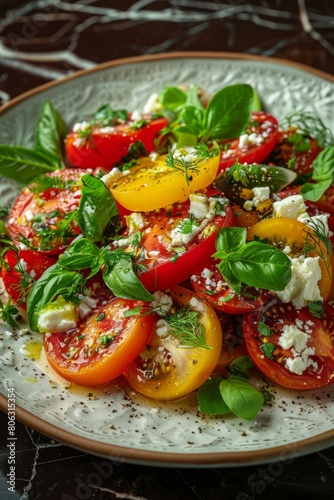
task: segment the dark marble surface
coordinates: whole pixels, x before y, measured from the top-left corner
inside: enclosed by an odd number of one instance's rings
[[[334,0],[254,0],[250,1],[140,0],[136,2],[127,0],[110,1],[106,0],[36,0],[30,1],[0,0],[1,25],[0,30],[0,101],[5,102],[25,91],[51,80],[61,78],[78,69],[87,68],[108,60],[135,55],[180,51],[229,51],[283,58],[303,63],[334,74]],[[52,440],[16,422],[16,465],[15,492],[8,491],[9,451],[7,445],[7,415],[0,413],[0,498],[43,500],[102,499],[155,500],[172,498],[176,500],[231,500],[301,498],[305,500],[319,498],[334,499],[334,448],[283,462],[244,467],[199,469],[156,468],[107,461],[73,449]]]

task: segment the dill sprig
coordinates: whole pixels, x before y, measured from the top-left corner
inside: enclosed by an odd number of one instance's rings
[[[17,328],[19,325],[17,319],[19,315],[19,310],[11,303],[11,299],[9,297],[7,301],[5,304],[0,301],[0,318],[3,322],[7,324],[13,328]]]
[[[172,148],[169,149],[166,159],[166,165],[185,174],[187,185],[189,185],[192,178],[192,173],[199,173],[199,163],[203,161],[218,155],[219,151],[216,149],[209,150],[206,144],[202,143],[198,143],[195,147],[186,149],[187,148],[182,148],[175,150]]]
[[[280,125],[283,130],[287,129],[293,126],[304,136],[309,136],[314,138],[319,146],[323,147],[327,145],[334,145],[334,138],[333,134],[329,128],[324,124],[320,117],[316,116],[313,112],[303,111],[293,112],[287,115],[281,123]]]
[[[41,175],[34,179],[34,184],[29,189],[35,194],[37,194],[45,191],[48,189],[71,189],[76,185],[76,181],[72,180],[73,179],[64,180],[58,177],[54,177]]]
[[[39,238],[39,245],[41,250],[47,250],[59,245],[63,245],[67,244],[69,238],[73,237],[75,233],[73,230],[77,222],[77,217],[78,211],[76,210],[66,213],[63,217],[59,210],[54,211],[46,214],[44,218],[33,223],[33,228],[37,237]],[[61,216],[59,220],[56,219]],[[55,219],[54,223],[52,219]]]
[[[310,219],[307,224],[311,227],[312,231],[307,232],[305,238],[305,245],[304,249],[305,255],[314,250],[324,262],[327,270],[328,274],[330,274],[331,262],[328,262],[328,258],[331,254],[332,250],[332,244],[330,240],[326,234],[326,227],[324,223],[319,219],[315,222]],[[325,247],[326,251],[323,252],[322,248],[321,242]]]
[[[208,349],[212,348],[205,342],[205,330],[204,325],[200,322],[198,317],[199,313],[185,306],[178,310],[165,316],[164,319],[168,324],[171,334],[181,340],[179,347],[186,348],[194,348],[198,347]]]

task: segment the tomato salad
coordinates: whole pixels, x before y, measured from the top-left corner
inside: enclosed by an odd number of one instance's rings
[[[2,207],[1,235],[1,277],[5,291],[0,302],[0,318],[14,329],[26,320],[31,331],[42,335],[45,354],[50,366],[68,381],[92,387],[101,386],[123,376],[134,391],[156,400],[175,401],[197,390],[199,410],[208,414],[232,413],[247,420],[253,419],[265,404],[273,404],[272,384],[295,390],[311,390],[334,383],[334,263],[332,247],[334,227],[334,137],[319,118],[304,112],[291,114],[282,122],[259,108],[259,100],[253,88],[243,83],[224,87],[211,97],[196,86],[166,87],[150,97],[143,111],[116,109],[106,104],[68,129],[62,117],[49,101],[44,102],[36,129],[35,148],[0,145],[0,174],[20,181],[24,186],[12,208]],[[257,373],[260,377],[256,387],[248,380]]]

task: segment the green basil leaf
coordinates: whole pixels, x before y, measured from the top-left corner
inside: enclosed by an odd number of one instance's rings
[[[334,176],[334,146],[329,146],[322,150],[316,158],[313,163],[313,168],[312,179],[316,181],[325,181],[329,179],[333,180]]]
[[[218,187],[223,190],[231,184],[237,183],[241,186],[250,188],[270,186],[270,192],[276,192],[290,184],[297,178],[297,173],[284,167],[252,164],[241,164],[237,162],[232,166],[223,174],[218,182]]]
[[[253,367],[254,365],[250,357],[248,356],[240,356],[232,361],[230,365],[231,373],[234,374],[235,369],[239,372],[245,372]]]
[[[27,313],[29,325],[32,331],[37,331],[38,315],[41,310],[57,296],[61,295],[65,297],[69,297],[75,294],[84,283],[84,279],[82,275],[74,271],[66,271],[57,263],[47,269],[43,274],[33,285],[28,293],[27,302]]]
[[[28,148],[18,146],[0,145],[0,175],[7,178],[12,179],[24,184],[28,184],[35,177],[40,174],[42,174],[56,170],[59,166],[52,164],[47,156]]]
[[[209,102],[205,112],[204,119],[205,133],[202,138],[203,142],[210,138],[215,140],[224,139],[231,139],[239,136],[245,131],[250,120],[254,97],[252,86],[245,84],[237,84],[225,87],[216,93]]]
[[[93,118],[94,116],[94,123],[103,126],[107,126],[112,125],[119,120],[124,121],[128,121],[128,114],[127,110],[123,109],[116,110],[112,109],[109,103],[105,103],[98,108],[94,113]]]
[[[262,394],[247,382],[237,377],[231,376],[229,379],[221,381],[219,386],[221,395],[226,404],[234,414],[246,420],[252,420],[259,412],[263,405],[264,399]]]
[[[222,377],[214,377],[214,378],[207,380],[198,390],[197,396],[198,400],[198,404],[199,410],[205,414],[221,415],[223,414],[230,413],[231,411],[222,398],[219,386],[222,381]]]
[[[120,253],[115,254],[115,253],[105,251],[104,254],[104,259],[106,264],[106,268],[103,272],[103,278],[109,289],[113,292],[115,296],[130,299],[135,299],[150,302],[154,300],[154,296],[146,290],[134,272],[133,267],[133,262],[130,256],[124,253],[120,254]]]
[[[177,126],[174,130],[176,132],[186,132],[199,137],[203,134],[203,121],[204,113],[203,109],[197,108],[198,107],[188,105],[184,107],[182,111],[178,120],[181,126]]]
[[[163,107],[171,110],[176,111],[180,110],[185,104],[187,99],[187,94],[182,90],[176,87],[170,86],[166,86],[168,87],[163,88],[159,95],[159,100]]]
[[[238,251],[238,249],[246,243],[247,231],[245,228],[233,227],[228,228],[224,228],[219,231],[216,238],[216,249],[219,251],[223,251],[227,253]]]
[[[291,279],[291,261],[287,255],[274,246],[256,241],[251,241],[238,250],[239,259],[235,261],[235,254],[232,254],[233,260],[228,260],[231,270],[237,279],[250,286],[271,290],[279,291],[284,289]],[[227,258],[231,256],[228,253]]]
[[[82,177],[82,193],[78,210],[78,221],[83,234],[92,242],[99,242],[103,241],[104,232],[113,217],[118,216],[118,211],[113,197],[104,183],[99,179],[89,174],[87,174]]]
[[[103,263],[103,259],[101,255],[100,249],[86,238],[82,238],[74,241],[65,251],[60,257],[57,263],[68,270],[76,270],[91,269],[90,277],[99,271]]]
[[[190,88],[186,95],[186,100],[185,105],[188,106],[193,106],[200,109],[204,110],[204,106],[199,97],[197,92],[198,88],[197,84],[190,87]]]
[[[331,185],[332,184],[332,180],[331,178],[327,180],[315,183],[308,183],[303,184],[300,190],[300,194],[302,195],[304,199],[311,201],[318,201],[326,191]]]
[[[233,290],[239,295],[241,294],[241,280],[237,278],[231,265],[229,261],[223,260],[219,263],[218,268],[220,272],[224,278]]]
[[[37,125],[36,134],[36,150],[50,157],[52,162],[57,164],[58,167],[63,165],[63,146],[67,131],[67,127],[60,114],[53,106],[49,100],[46,100],[43,105]]]

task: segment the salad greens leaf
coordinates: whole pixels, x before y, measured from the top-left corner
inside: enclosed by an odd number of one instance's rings
[[[103,260],[100,249],[87,238],[80,238],[80,239],[73,241],[60,257],[58,261],[59,265],[68,270],[76,270],[91,269],[90,277],[97,273],[100,269],[103,263]]]
[[[240,295],[241,283],[260,288],[272,290],[283,290],[289,282],[291,278],[291,261],[288,256],[275,247],[259,241],[253,241],[244,243],[246,230],[245,228],[224,228],[219,231],[216,240],[216,246],[217,252],[212,256],[221,260],[218,266],[219,270],[231,287]]]
[[[307,182],[301,188],[300,192],[305,199],[312,201],[318,201],[321,197],[334,181],[334,146],[327,146],[316,158],[313,163],[313,168],[312,177],[313,183]]]
[[[115,296],[130,299],[136,299],[150,302],[155,300],[154,296],[146,290],[134,272],[133,267],[133,261],[132,256],[119,250],[109,251],[105,250],[103,253],[105,268],[103,271],[103,278],[109,289],[113,292]]]
[[[225,87],[216,93],[209,102],[205,111],[204,122],[205,132],[201,138],[204,142],[210,138],[214,140],[223,139],[230,139],[241,135],[245,131],[250,119],[254,96],[252,87],[245,84],[238,84]]]
[[[7,178],[15,180],[24,184],[29,183],[35,176],[58,169],[60,165],[51,164],[47,156],[41,153],[25,147],[18,146],[0,145],[0,175]]]
[[[229,379],[221,381],[219,386],[221,395],[223,400],[230,409],[231,412],[240,417],[247,420],[252,420],[258,413],[263,406],[264,400],[262,393],[256,389],[246,381],[232,375]]]
[[[248,356],[243,356],[234,360],[228,368],[229,376],[225,378],[218,376],[208,380],[198,389],[198,402],[199,410],[206,414],[220,415],[232,413],[244,419],[249,420],[253,419],[258,414],[264,403],[264,399],[263,394],[247,382],[249,378],[245,372],[254,366],[251,360]]]
[[[52,163],[55,163],[59,167],[64,167],[63,160],[63,145],[67,132],[67,127],[59,112],[54,108],[51,102],[48,100],[43,104],[37,125],[36,134],[36,151],[40,152],[45,155],[51,158]]]
[[[105,231],[112,218],[119,218],[119,216],[115,201],[113,197],[105,184],[99,179],[89,174],[87,174],[82,177],[82,192],[78,212],[78,222],[83,233],[91,242],[99,242],[103,241]]]
[[[159,100],[163,108],[165,108],[174,111],[180,111],[185,104],[187,100],[187,96],[186,92],[177,87],[169,86],[163,88],[159,95]]]

